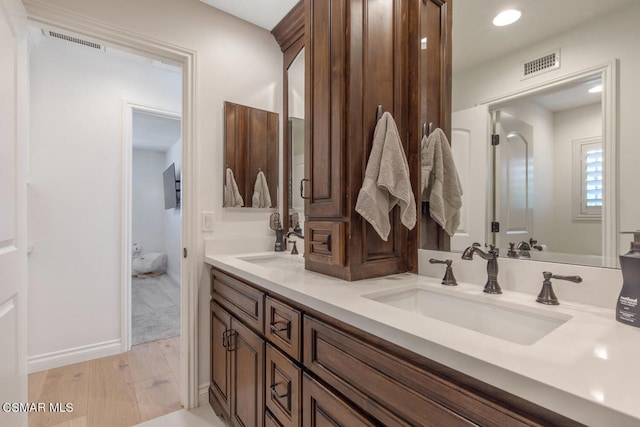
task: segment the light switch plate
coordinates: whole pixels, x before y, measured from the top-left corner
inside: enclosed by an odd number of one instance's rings
[[[212,232],[214,229],[214,212],[202,212],[202,231],[205,232]]]

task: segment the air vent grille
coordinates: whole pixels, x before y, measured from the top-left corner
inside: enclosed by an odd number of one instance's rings
[[[532,60],[527,61],[522,64],[521,75],[521,79],[524,79],[532,77],[536,75],[560,68],[560,50],[555,51]]]
[[[71,36],[53,31],[49,31],[49,36],[61,39],[70,42],[78,44],[99,50],[102,50],[102,46],[100,44],[84,40]]]

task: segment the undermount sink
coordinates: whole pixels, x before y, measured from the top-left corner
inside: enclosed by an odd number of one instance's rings
[[[484,334],[522,345],[531,345],[569,320],[571,316],[559,313],[551,313],[533,308],[499,301],[480,301],[471,297],[464,295],[457,296],[420,287],[412,287],[407,289],[385,291],[367,295],[363,297],[394,307]],[[484,296],[477,296],[478,299]]]
[[[286,254],[278,255],[280,254],[273,254],[239,257],[238,259],[257,265],[269,268],[283,269],[304,266],[302,259],[298,256]]]

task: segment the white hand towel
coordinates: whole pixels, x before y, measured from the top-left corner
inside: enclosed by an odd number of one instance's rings
[[[460,209],[462,205],[462,197],[463,192],[449,143],[445,134],[441,129],[436,128],[428,137],[424,137],[421,144],[422,188],[422,201],[429,201],[429,208],[431,217],[446,231],[449,236],[453,236],[458,228],[460,221]]]
[[[267,181],[265,176],[263,172],[259,171],[257,175],[256,180],[254,187],[254,191],[252,199],[252,207],[257,208],[271,208],[271,199]]]
[[[229,167],[226,169],[223,202],[223,207],[240,207],[244,206],[244,202],[242,197],[240,193],[232,171]]]
[[[389,213],[397,203],[400,207],[400,215],[401,221],[408,229],[412,229],[416,222],[416,205],[410,180],[408,164],[396,125],[390,113],[385,112],[377,123],[374,133],[372,148],[366,168],[364,181],[357,200],[356,209],[373,227],[382,239],[387,241],[390,230]]]

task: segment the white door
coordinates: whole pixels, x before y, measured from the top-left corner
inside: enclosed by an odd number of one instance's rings
[[[26,324],[25,320],[26,306],[26,188],[23,132],[25,128],[22,121],[26,103],[24,89],[26,82],[26,53],[24,8],[19,0],[0,0],[0,274],[0,406],[0,426],[27,426],[27,418],[25,412],[13,412],[8,403],[27,402],[26,359]]]
[[[482,244],[486,243],[487,219],[488,159],[490,134],[489,133],[490,118],[486,104],[452,113],[451,148],[463,191],[460,226],[451,240],[451,251],[462,251],[475,242]]]
[[[499,232],[495,233],[496,239],[496,246],[504,250],[505,255],[510,242],[517,244],[522,241],[528,242],[533,235],[533,127],[526,123],[502,111],[496,111],[496,131],[500,137],[499,144],[495,147],[496,151],[495,174],[496,179],[495,194],[497,204],[494,218],[499,224]]]

